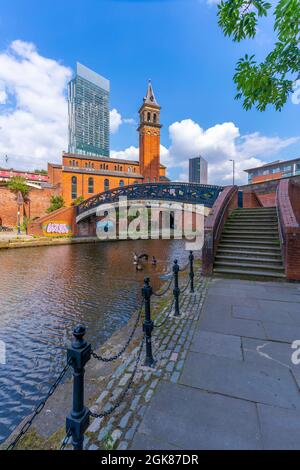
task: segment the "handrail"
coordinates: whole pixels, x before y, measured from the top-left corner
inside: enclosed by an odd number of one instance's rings
[[[232,187],[231,196],[230,198],[229,196],[229,192],[227,198],[227,202],[224,204],[221,215],[219,214],[218,219],[219,219],[217,227],[215,231],[214,238],[215,241],[217,238],[216,234],[217,235],[219,235],[220,226],[223,219],[225,213],[231,201],[233,196],[234,196],[238,189],[237,188],[235,192],[234,189],[238,187]]]
[[[233,200],[234,196],[236,196],[238,192],[238,186],[228,186],[223,190],[214,203],[211,214],[206,218],[204,229],[204,243],[202,253],[202,273],[205,275],[211,275],[213,270],[213,264],[217,246],[217,242],[220,236],[222,224],[223,224],[228,210]]]
[[[300,280],[300,225],[297,219],[292,205],[293,201],[291,193],[292,188],[290,179],[283,179],[279,182],[276,194],[276,202],[278,218],[281,249],[284,265],[286,277],[290,280]]]

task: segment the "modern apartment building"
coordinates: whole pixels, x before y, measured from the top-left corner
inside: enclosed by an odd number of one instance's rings
[[[282,161],[284,160],[279,160],[254,168],[245,170],[248,174],[248,183],[255,183],[288,177],[294,176],[300,174],[300,157],[290,160]]]
[[[69,125],[69,153],[73,154],[90,155],[104,157],[109,157],[109,97],[110,81],[79,63],[77,63],[75,78],[70,81],[68,85],[68,103]]]
[[[201,156],[200,156],[189,159],[189,181],[190,183],[194,183],[207,184],[208,180],[208,166],[207,161]]]

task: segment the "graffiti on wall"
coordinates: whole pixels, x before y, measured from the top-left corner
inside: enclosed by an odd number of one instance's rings
[[[43,233],[44,235],[53,237],[54,236],[71,236],[72,232],[71,228],[66,222],[62,221],[47,221],[42,227]]]

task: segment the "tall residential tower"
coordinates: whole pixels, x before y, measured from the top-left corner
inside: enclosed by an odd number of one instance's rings
[[[69,153],[85,155],[96,155],[109,157],[109,90],[110,84],[108,80],[79,63],[77,63],[75,78],[70,81],[68,85],[68,102],[69,124]]]

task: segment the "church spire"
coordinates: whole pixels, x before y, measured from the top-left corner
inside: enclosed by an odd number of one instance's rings
[[[144,104],[159,106],[156,100],[153,90],[151,81],[149,78],[148,84],[147,93],[145,97],[144,98]]]

